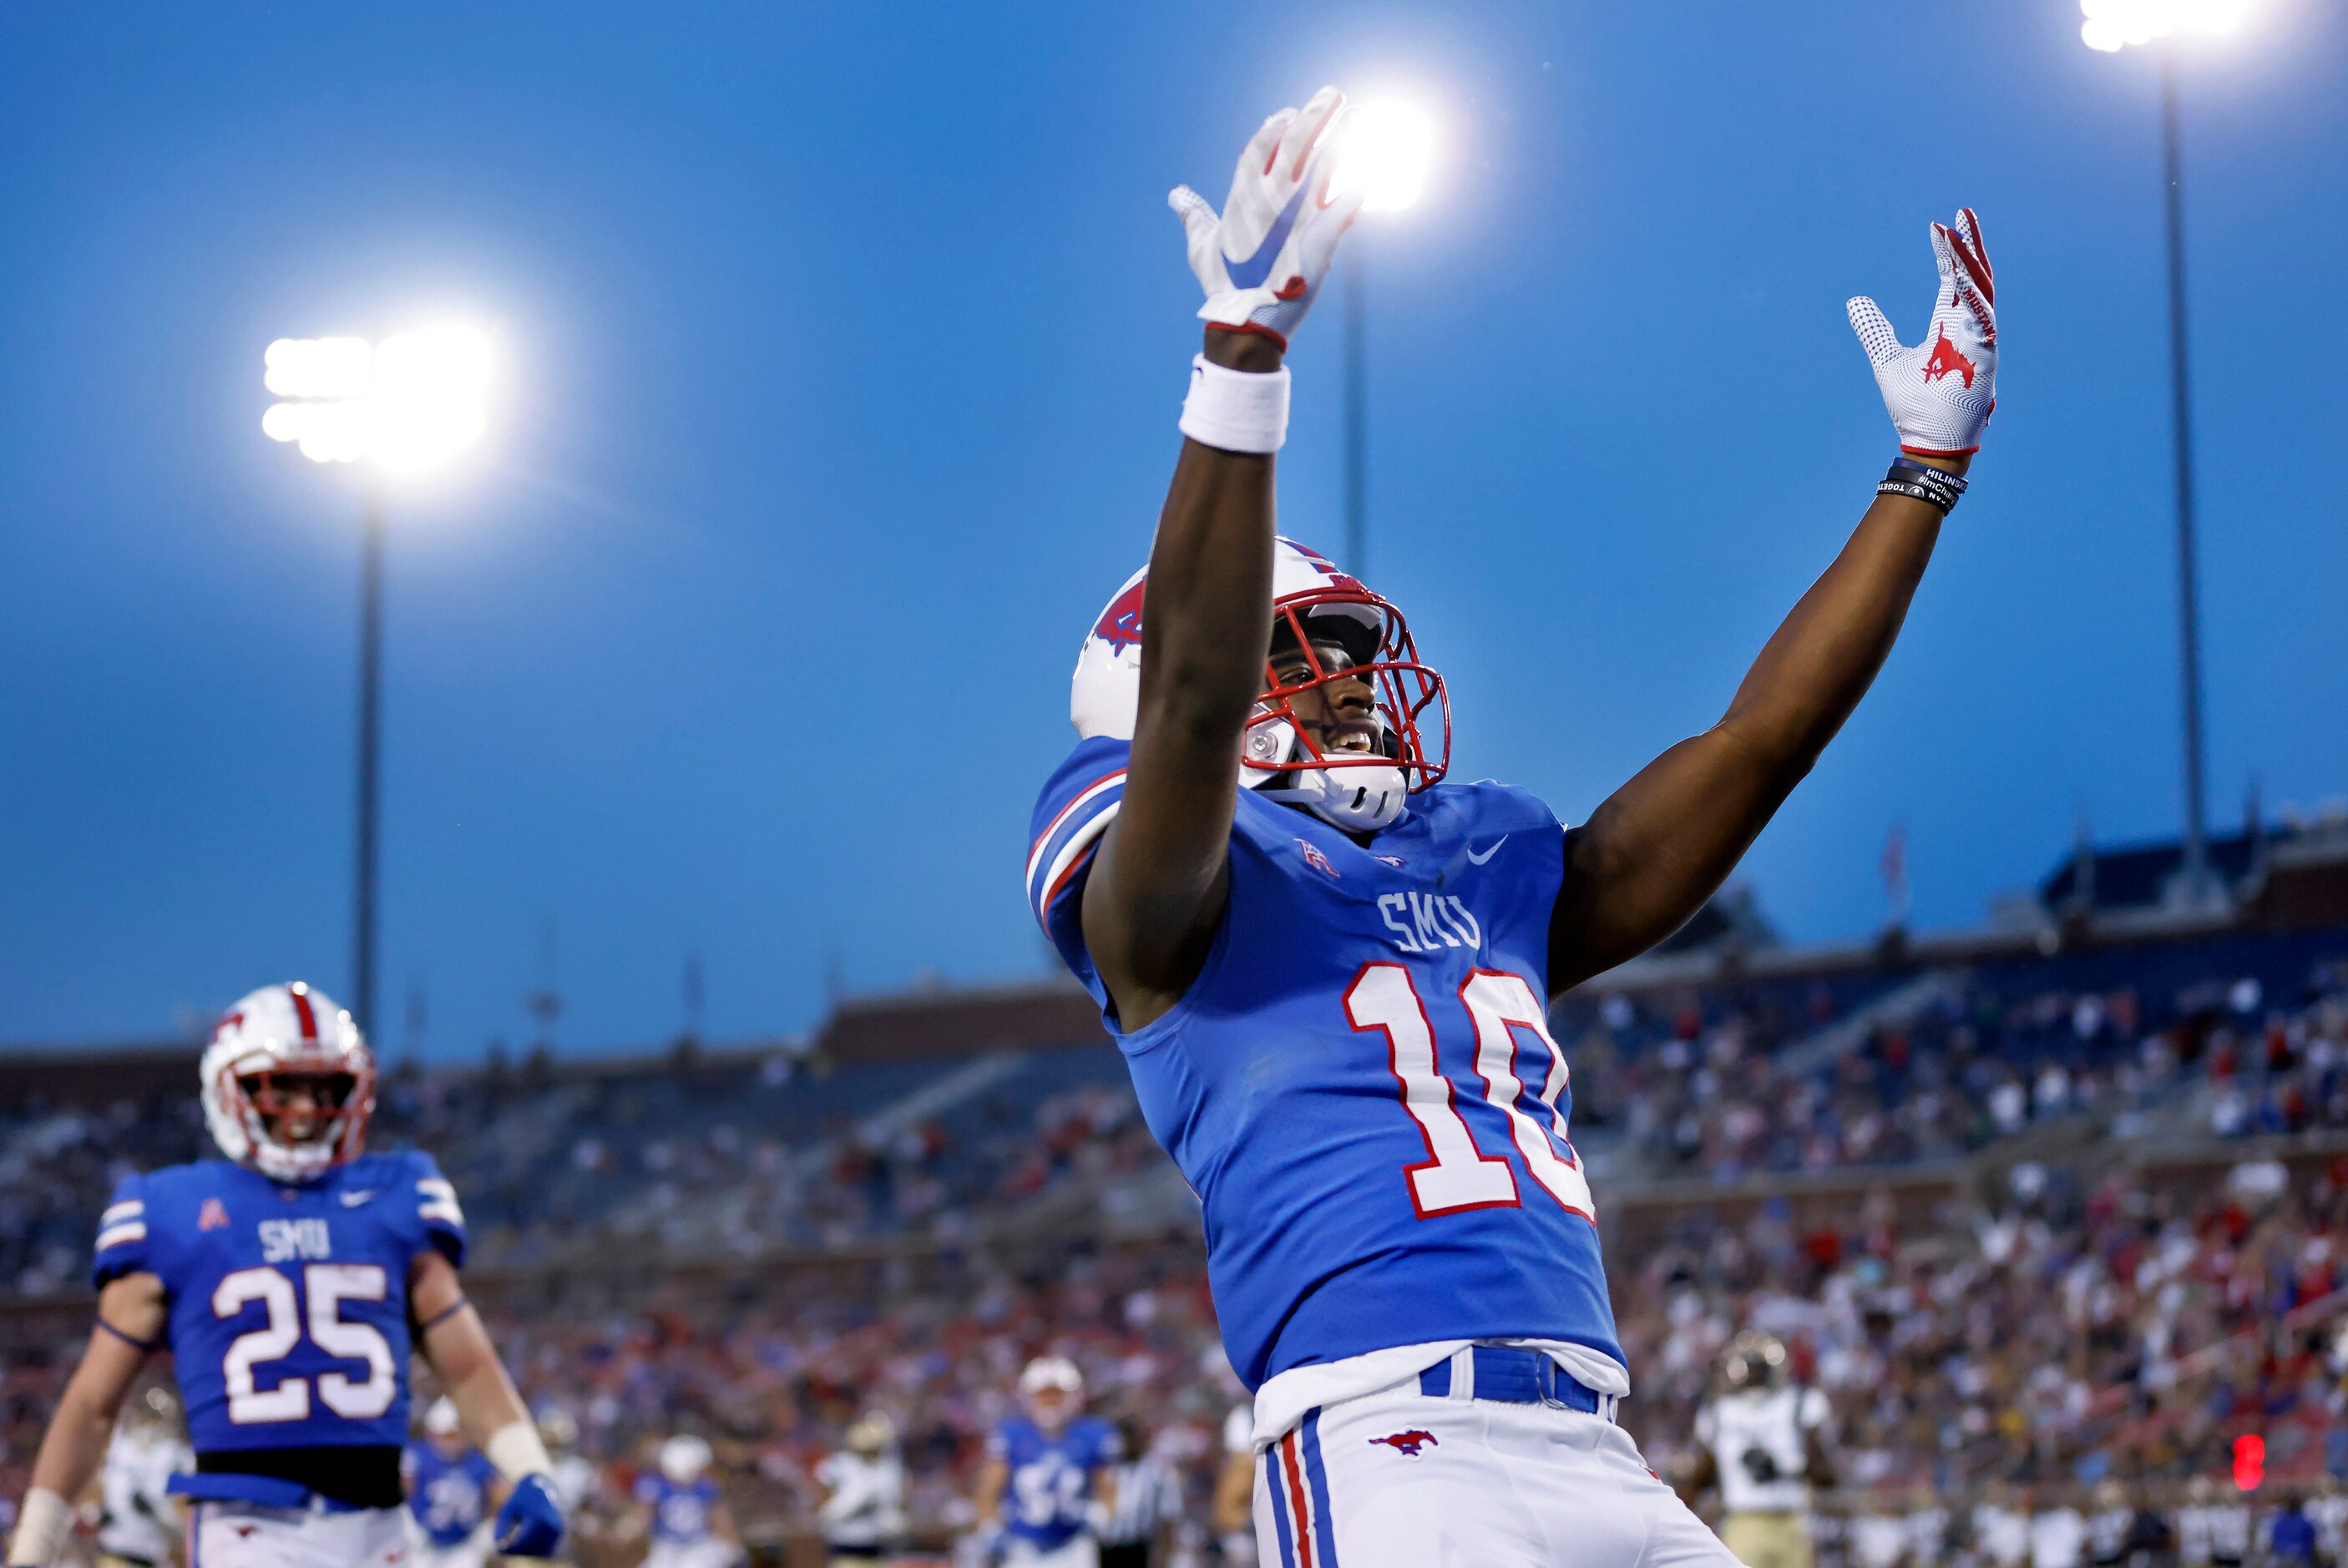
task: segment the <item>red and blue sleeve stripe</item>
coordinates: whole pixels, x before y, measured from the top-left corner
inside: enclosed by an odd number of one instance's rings
[[[1026,884],[1031,911],[1048,934],[1052,906],[1089,858],[1120,804],[1127,771],[1121,766],[1082,783],[1035,838],[1026,864]]]

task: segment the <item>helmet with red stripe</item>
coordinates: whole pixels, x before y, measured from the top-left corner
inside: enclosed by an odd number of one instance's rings
[[[313,1179],[360,1154],[376,1095],[376,1070],[362,1034],[350,1015],[321,992],[295,982],[259,988],[232,1006],[219,1020],[201,1063],[201,1100],[210,1131],[224,1156],[278,1181],[299,1181]]]
[[[1447,693],[1440,675],[1421,661],[1401,611],[1319,553],[1283,537],[1274,541],[1272,629],[1262,685],[1244,733],[1240,782],[1267,797],[1303,807],[1348,831],[1375,831],[1400,817],[1408,794],[1439,781],[1447,768],[1450,729]],[[1073,681],[1071,718],[1081,736],[1131,739],[1138,712],[1147,567],[1130,577],[1097,618],[1081,649]]]

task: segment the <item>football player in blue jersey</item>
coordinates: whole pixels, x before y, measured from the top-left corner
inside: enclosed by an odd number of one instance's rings
[[[1569,1070],[1545,1020],[1556,995],[1650,947],[1700,908],[1851,712],[1890,650],[1991,411],[1996,359],[1993,280],[1972,212],[1931,232],[1941,278],[1927,347],[1902,347],[1870,300],[1848,306],[1900,438],[1900,451],[1841,552],[1766,645],[1719,723],[1670,749],[1571,829],[1522,789],[1449,779],[1446,691],[1394,604],[1323,557],[1274,535],[1273,454],[1283,440],[1290,387],[1283,356],[1365,197],[1343,174],[1343,95],[1330,89],[1267,120],[1245,149],[1220,212],[1185,187],[1172,195],[1206,298],[1177,466],[1148,562],[1103,610],[1079,652],[1071,713],[1082,739],[1038,799],[1026,875],[1033,910],[1125,1053],[1145,1117],[1201,1199],[1214,1298],[1231,1361],[1254,1394],[1255,1515],[1262,1561],[1292,1568],[1733,1562],[1612,1423],[1630,1385],[1610,1307],[1591,1193],[1569,1137]]]
[[[1006,1563],[1022,1568],[1094,1568],[1097,1559],[1097,1526],[1113,1510],[1116,1467],[1123,1454],[1121,1438],[1111,1423],[1082,1415],[1083,1380],[1079,1367],[1064,1357],[1045,1356],[1029,1362],[1019,1382],[1023,1414],[1007,1418],[990,1436],[975,1498],[978,1517]]]
[[[410,1550],[401,1473],[411,1351],[424,1355],[510,1490],[494,1526],[498,1550],[510,1556],[547,1557],[561,1537],[561,1518],[547,1490],[547,1454],[458,1281],[467,1233],[455,1191],[427,1155],[365,1152],[376,1071],[358,1027],[325,995],[297,983],[253,991],[221,1018],[200,1064],[201,1102],[211,1136],[223,1157],[125,1178],[101,1216],[96,1243],[97,1325],[43,1439],[6,1561],[10,1568],[52,1568],[71,1524],[70,1504],[95,1471],[120,1403],[149,1355],[169,1351],[184,1401],[195,1470],[170,1483],[191,1503],[190,1559],[217,1568],[338,1568],[400,1563]]]
[[[407,1489],[409,1511],[423,1539],[417,1560],[425,1568],[485,1568],[489,1552],[489,1507],[499,1479],[486,1457],[465,1442],[454,1403],[444,1398],[435,1400],[426,1412],[424,1439],[410,1445],[403,1459],[403,1477]]]
[[[709,1443],[696,1435],[680,1434],[667,1439],[658,1450],[656,1470],[639,1478],[633,1492],[640,1511],[628,1533],[650,1537],[644,1568],[724,1568],[740,1556],[739,1540],[716,1482],[705,1474],[714,1458]]]

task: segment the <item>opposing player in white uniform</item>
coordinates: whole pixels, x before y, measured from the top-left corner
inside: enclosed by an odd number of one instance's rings
[[[561,1552],[561,1561],[570,1562],[581,1550],[581,1540],[591,1529],[592,1511],[599,1501],[603,1483],[595,1463],[578,1451],[578,1429],[575,1418],[561,1406],[550,1406],[539,1414],[536,1424],[551,1460],[549,1483],[568,1526]]]
[[[170,1476],[191,1467],[194,1458],[181,1429],[180,1401],[170,1390],[158,1383],[129,1407],[109,1443],[99,1480],[100,1515],[97,1533],[98,1568],[158,1568],[179,1559],[185,1527],[181,1505],[168,1493]]]
[[[96,1470],[118,1409],[149,1354],[168,1348],[185,1403],[195,1468],[170,1484],[192,1502],[189,1558],[205,1568],[389,1568],[410,1552],[399,1463],[407,1429],[410,1351],[425,1355],[510,1490],[495,1525],[500,1552],[544,1558],[560,1540],[562,1522],[546,1484],[547,1456],[458,1282],[467,1233],[454,1191],[426,1155],[364,1152],[376,1079],[373,1060],[349,1015],[298,982],[252,992],[220,1019],[200,1065],[202,1106],[221,1158],[126,1178],[100,1218],[96,1244],[97,1328],[47,1429],[6,1560],[9,1568],[52,1568],[71,1523],[69,1504]]]
[[[1572,830],[1522,790],[1448,780],[1448,703],[1395,605],[1324,558],[1274,536],[1273,455],[1284,438],[1289,380],[1282,360],[1364,197],[1336,178],[1342,95],[1328,89],[1267,121],[1245,148],[1221,211],[1185,188],[1174,193],[1209,323],[1181,422],[1186,436],[1147,567],[1114,596],[1081,645],[1071,707],[1081,742],[1045,784],[1033,820],[1026,878],[1032,909],[1125,1052],[1146,1119],[1202,1200],[1216,1310],[1232,1365],[1255,1395],[1256,1519],[1263,1562],[1295,1568],[1723,1563],[1728,1556],[1612,1422],[1629,1385],[1608,1299],[1591,1191],[1568,1138],[1568,1069],[1544,1022],[1552,997],[1657,943],[1702,906],[1853,708],[1888,654],[1989,413],[1996,357],[1991,278],[1971,213],[1931,232],[1941,276],[1926,347],[1902,348],[1870,301],[1850,307],[1903,446],[1844,550],[1766,645],[1720,723],[1666,752]],[[1462,272],[1424,303],[1468,326],[1484,258],[1463,253]],[[1692,455],[1687,505],[1734,506],[1736,480]],[[1462,532],[1460,589],[1511,567]],[[1767,366],[1749,365],[1722,392],[1726,408],[1770,397]],[[1492,646],[1535,652],[1532,628],[1491,626]]]
[[[1830,1412],[1823,1392],[1793,1384],[1783,1343],[1767,1334],[1746,1333],[1734,1340],[1722,1364],[1723,1392],[1699,1413],[1695,1428],[1702,1458],[1685,1490],[1692,1493],[1716,1483],[1724,1510],[1722,1541],[1746,1568],[1811,1568],[1813,1553],[1807,1516],[1812,1486],[1832,1480],[1823,1440]]]
[[[896,1424],[884,1411],[873,1410],[861,1415],[850,1426],[845,1448],[820,1460],[811,1473],[824,1491],[817,1511],[833,1563],[877,1562],[894,1558],[905,1529],[905,1474],[896,1446]]]

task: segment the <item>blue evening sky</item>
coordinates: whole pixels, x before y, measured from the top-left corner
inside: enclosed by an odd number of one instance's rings
[[[262,437],[261,348],[273,335],[382,332],[451,312],[494,326],[510,367],[495,437],[464,473],[395,500],[388,573],[383,1045],[419,986],[436,1056],[528,1038],[542,923],[555,920],[566,1048],[640,1045],[676,1030],[684,954],[704,953],[712,1035],[802,1028],[822,1014],[828,970],[856,989],[1042,973],[1018,876],[1033,788],[1068,742],[1066,678],[1088,617],[1142,554],[1172,457],[1197,295],[1163,192],[1185,179],[1216,197],[1257,119],[1327,81],[1428,104],[1447,142],[1432,200],[1357,231],[1371,275],[1373,582],[1403,603],[1455,692],[1461,777],[1504,776],[1579,818],[1660,748],[1714,719],[1755,650],[1862,510],[1893,442],[1841,303],[1871,291],[1912,340],[1932,292],[1926,221],[1978,206],[2003,285],[2003,398],[1975,480],[1876,691],[1740,873],[1796,938],[1862,935],[1884,918],[1880,846],[1905,821],[1919,923],[1963,925],[2061,851],[2083,801],[2107,839],[2172,832],[2180,814],[2165,324],[2153,61],[2084,49],[2075,0],[1537,3],[1426,5],[20,5],[0,23],[0,1041],[163,1034],[269,978],[345,987],[355,657],[355,486]],[[2254,773],[2271,804],[2348,790],[2347,517],[2328,470],[2347,416],[2348,20],[2315,0],[2270,0],[2246,32],[2191,49],[2185,87],[2191,301],[2198,368],[2213,817],[2230,825]],[[1332,306],[1302,333],[1282,499],[1290,532],[1339,549],[1339,320]]]

